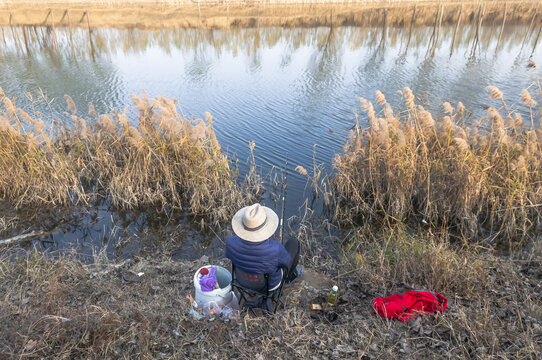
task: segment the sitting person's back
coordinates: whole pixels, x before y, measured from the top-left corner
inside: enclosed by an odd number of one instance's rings
[[[226,251],[225,256],[230,259],[235,266],[247,273],[254,274],[270,274],[270,288],[274,287],[280,282],[282,274],[280,267],[288,268],[290,261],[290,255],[279,241],[269,239],[258,242],[253,242],[242,239],[235,235],[228,238],[226,244]]]
[[[243,271],[250,274],[270,274],[269,285],[271,289],[277,286],[283,275],[288,283],[298,276],[297,264],[299,255],[299,242],[295,239],[290,239],[284,246],[278,241],[273,239],[273,235],[278,226],[278,216],[269,208],[255,204],[238,211],[232,219],[232,228],[236,235],[227,238],[225,256],[231,260],[234,265]],[[282,274],[281,268],[286,268],[286,274]]]

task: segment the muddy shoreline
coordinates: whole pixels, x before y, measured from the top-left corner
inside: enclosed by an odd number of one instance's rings
[[[87,5],[76,2],[56,3],[45,6],[27,5],[23,3],[0,6],[0,25],[9,26],[31,26],[101,28],[114,28],[123,29],[132,28],[152,30],[166,28],[193,28],[216,29],[243,28],[278,26],[293,27],[342,26],[415,26],[456,24],[461,13],[461,25],[477,23],[480,19],[484,22],[501,24],[506,14],[506,24],[528,24],[537,25],[542,22],[541,18],[536,16],[536,2],[523,1],[519,2],[489,1],[478,2],[456,1],[441,5],[434,2],[410,2],[370,3],[331,4],[327,3],[286,3],[282,4],[264,3],[210,3],[173,5],[166,3],[162,5],[115,5],[105,6]]]

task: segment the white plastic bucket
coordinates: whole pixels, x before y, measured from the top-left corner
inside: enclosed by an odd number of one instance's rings
[[[231,273],[223,267],[211,265],[206,265],[197,270],[194,276],[195,299],[199,306],[202,307],[212,302],[219,306],[228,305],[232,302],[233,297],[232,286],[231,287],[232,278]],[[203,267],[209,269],[213,266],[216,270],[215,274],[218,282],[219,288],[208,292],[202,290],[199,281],[201,276],[200,272]]]

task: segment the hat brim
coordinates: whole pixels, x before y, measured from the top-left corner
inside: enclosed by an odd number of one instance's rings
[[[279,221],[278,216],[273,210],[265,206],[261,206],[264,210],[266,212],[267,220],[266,224],[261,228],[255,231],[250,231],[246,229],[243,223],[243,216],[248,206],[241,209],[233,216],[232,221],[232,228],[235,234],[244,240],[252,242],[259,242],[267,239],[271,237],[275,232],[278,226]]]

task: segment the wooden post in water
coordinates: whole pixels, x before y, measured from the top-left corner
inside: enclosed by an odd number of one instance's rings
[[[54,14],[52,10],[52,9],[50,10],[51,14],[51,25],[53,41],[54,46],[57,46],[58,48],[58,44],[55,30],[54,19]]]
[[[59,21],[59,25],[61,25],[64,20],[65,16],[66,18],[67,11],[66,9],[63,13],[63,14],[60,20]]]
[[[415,22],[415,20],[417,9],[417,4],[415,4],[412,17],[411,20],[409,32],[409,34],[405,51],[404,56],[406,57],[408,52],[410,41],[411,43],[411,39],[413,28],[413,26]]]
[[[74,46],[73,41],[72,30],[70,14],[69,10],[66,10],[67,15],[68,19],[68,24],[70,36],[70,42],[72,50],[72,56],[76,57],[75,56]]]
[[[45,46],[44,45],[43,36],[39,36],[42,35],[42,32],[38,33],[37,27],[34,24],[32,27],[36,40],[41,47]]]
[[[453,38],[450,51],[450,57],[452,56],[454,48],[456,37],[460,23],[463,11],[463,3],[461,6],[459,15],[457,21],[456,26],[454,30]]]
[[[43,23],[44,26],[46,26],[47,21],[51,13],[51,9],[50,8]]]
[[[432,51],[431,57],[434,57],[436,48],[437,47],[440,34],[441,25],[444,11],[445,7],[446,6],[442,5],[437,29],[436,36],[434,44]]]
[[[475,57],[477,48],[479,47],[479,40],[481,31],[481,27],[483,19],[483,17],[485,13],[485,4],[484,6],[480,5],[478,15],[476,30],[470,57],[472,58]]]
[[[500,34],[499,35],[498,40],[495,51],[496,53],[498,49],[501,42],[504,30],[505,22],[506,22],[507,10],[507,3],[505,3],[505,7],[504,11],[503,20],[501,26]]]
[[[26,50],[27,54],[27,56],[30,56],[30,53],[28,39],[26,26],[23,26],[22,28],[24,40]]]
[[[257,15],[257,28],[259,28],[260,16],[260,8],[261,0],[258,0]]]
[[[437,25],[438,25],[438,20],[440,13],[440,4],[435,15],[434,25],[433,26],[433,30],[432,34],[430,38],[428,47],[426,51],[426,55],[425,56],[426,58],[432,54],[432,50],[435,42]]]
[[[87,10],[86,12],[87,20],[87,24],[89,33],[89,37],[91,46],[92,57],[94,60],[94,48],[92,38],[92,30],[91,28],[89,14]]]
[[[387,9],[384,9],[384,14],[383,18],[382,31],[381,40],[377,50],[380,50],[385,44],[386,34],[387,16]]]
[[[89,15],[88,10],[84,12],[79,22],[80,23],[84,20],[85,16],[86,16],[88,28],[89,38],[91,49],[91,55],[94,61],[94,59],[95,59],[93,42],[92,39],[92,32],[91,28]]]
[[[197,1],[198,9],[198,25],[201,26],[201,13],[200,4],[200,0]]]
[[[481,25],[482,11],[482,5],[480,5],[479,8],[477,19],[477,23],[475,33],[475,37],[473,43],[473,45],[471,51],[471,57],[475,57],[476,53],[476,48],[477,50],[480,35]]]
[[[47,22],[51,13],[51,9],[50,8],[42,25],[45,27],[47,27],[48,29],[49,31],[49,29],[47,26]],[[42,34],[42,36],[44,40],[44,45],[46,41],[45,39],[45,35]],[[52,41],[51,39],[51,43],[52,45]]]
[[[19,50],[18,37],[15,32],[13,22],[14,24],[13,15],[11,11],[10,13],[10,18],[9,20],[13,38],[15,43],[17,54],[19,54]]]
[[[536,38],[534,42],[533,49],[531,55],[531,57],[534,53],[536,49],[540,36],[542,32],[542,23],[539,28],[539,30],[537,34]]]
[[[2,37],[4,45],[5,46],[7,46],[7,43],[5,37],[4,27],[3,26],[1,27],[2,31]]]
[[[529,27],[524,37],[520,51],[523,50],[525,44],[531,32],[534,21],[536,17],[538,8],[538,3],[536,8],[531,19],[531,21]]]

